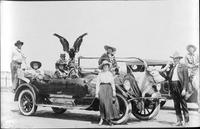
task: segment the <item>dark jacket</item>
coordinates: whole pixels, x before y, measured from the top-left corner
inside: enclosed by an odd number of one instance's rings
[[[113,54],[113,60],[111,60],[107,53],[104,53],[99,59],[98,63],[99,65],[105,60],[109,61],[112,65],[112,67],[117,67],[117,63]]]
[[[187,89],[189,82],[188,69],[186,65],[184,64],[178,64],[177,72],[179,80],[181,84],[182,89],[185,88]],[[169,72],[172,72],[172,68],[171,71]]]

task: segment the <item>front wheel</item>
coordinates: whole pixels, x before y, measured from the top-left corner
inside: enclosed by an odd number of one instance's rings
[[[34,96],[32,92],[28,89],[24,89],[26,90],[22,90],[19,96],[18,102],[18,106],[20,111],[23,115],[29,116],[34,114],[36,112],[37,108],[37,106],[35,104],[34,100]]]
[[[63,108],[52,107],[52,111],[53,109],[54,113],[59,114],[61,114],[65,112],[67,110]]]
[[[128,121],[131,110],[131,105],[121,94],[117,93],[116,95],[118,104],[119,113],[119,117],[112,120],[112,123],[116,124],[120,124],[125,123]]]

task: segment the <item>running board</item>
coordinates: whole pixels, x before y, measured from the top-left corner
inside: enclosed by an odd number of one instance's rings
[[[48,107],[62,108],[67,109],[73,109],[86,110],[86,108],[89,106],[80,106],[82,105],[73,106],[69,105],[71,106],[67,105],[63,105],[59,104],[61,105],[55,104],[56,105],[50,104],[37,104],[37,106]]]
[[[73,99],[73,96],[72,95],[68,95],[60,94],[61,95],[55,94],[51,94],[50,93],[49,98],[58,98],[69,99]]]

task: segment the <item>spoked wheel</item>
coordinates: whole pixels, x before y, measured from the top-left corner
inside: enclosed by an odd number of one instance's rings
[[[61,114],[65,112],[67,110],[63,108],[52,107],[52,111],[53,109],[54,113],[59,114]]]
[[[154,99],[154,100],[142,98],[143,99],[136,100],[132,102],[132,110],[133,108],[132,112],[135,117],[141,120],[146,120],[153,119],[156,115],[157,117],[158,111],[159,113],[160,107],[159,100],[158,99]]]
[[[35,104],[34,100],[34,96],[32,92],[28,89],[24,90],[22,90],[19,96],[18,102],[18,106],[20,111],[22,114],[27,116],[32,115],[36,112],[37,108],[37,106]]]
[[[118,100],[114,103],[119,103],[117,104],[119,111],[118,111],[119,113],[118,118],[113,119],[112,122],[112,123],[116,124],[120,124],[125,123],[128,121],[131,110],[131,103],[128,102],[122,95],[117,93],[116,95],[117,99]]]

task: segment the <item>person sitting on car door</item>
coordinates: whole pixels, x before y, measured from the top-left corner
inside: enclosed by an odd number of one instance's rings
[[[98,63],[99,65],[105,60],[109,61],[111,64],[111,69],[112,73],[117,74],[119,74],[119,71],[117,63],[114,55],[116,51],[116,48],[106,45],[105,44],[104,49],[106,50],[106,54],[105,52],[99,59]]]
[[[60,59],[57,63],[56,61],[56,66],[58,69],[57,68],[54,74],[55,78],[60,79],[66,79],[68,76],[68,72],[65,70],[64,69],[66,65],[65,62],[61,61]]]

